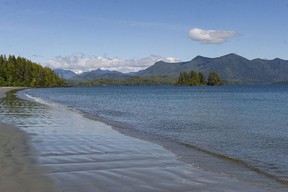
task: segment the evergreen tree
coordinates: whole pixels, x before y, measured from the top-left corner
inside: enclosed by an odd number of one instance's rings
[[[203,73],[199,72],[198,74],[200,83],[200,85],[207,85],[207,83],[205,75]]]
[[[44,68],[40,65],[32,62],[26,59],[21,57],[17,57],[17,58],[13,55],[9,55],[8,58],[4,55],[0,55],[0,86],[14,86],[37,87],[43,87],[60,86],[64,86],[64,81],[49,68],[46,67]]]
[[[190,75],[186,72],[180,72],[179,78],[178,79],[176,83],[178,85],[188,85],[190,81]]]
[[[198,73],[196,71],[192,71],[190,72],[190,76],[189,85],[192,86],[196,86],[200,85],[200,79]]]
[[[195,71],[191,71],[190,73],[185,72],[181,72],[176,83],[176,85],[187,85],[191,86],[208,85],[212,86],[217,85],[222,85],[222,82],[220,76],[216,72],[212,72],[208,75],[208,79],[206,80],[205,76],[203,73],[199,72],[199,73]]]
[[[208,78],[207,85],[212,86],[218,85],[222,85],[222,82],[220,76],[215,72],[211,72],[210,74],[209,72]]]

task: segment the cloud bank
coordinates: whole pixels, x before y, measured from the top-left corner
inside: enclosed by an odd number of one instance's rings
[[[189,31],[189,37],[193,40],[205,43],[212,44],[218,44],[226,42],[229,39],[235,36],[236,34],[236,32],[232,31],[211,30],[207,30],[196,28],[194,28]]]
[[[45,65],[53,69],[59,68],[73,71],[79,74],[80,73],[84,72],[98,69],[114,71],[118,71],[126,73],[129,72],[136,72],[144,69],[152,65],[156,62],[161,60],[167,62],[177,62],[181,61],[172,57],[168,57],[164,58],[156,55],[152,55],[148,57],[135,59],[121,59],[117,57],[113,58],[105,56],[87,56],[83,54],[74,54],[76,55],[64,56],[58,56],[53,59],[50,59]]]

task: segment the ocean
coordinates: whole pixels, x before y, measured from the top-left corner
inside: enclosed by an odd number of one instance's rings
[[[265,175],[287,182],[288,176],[288,86],[264,86],[231,86],[209,87],[187,87],[165,86],[145,86],[95,87],[41,89],[26,90],[22,92],[23,96],[48,102],[56,103],[80,111],[90,117],[111,124],[116,128],[123,129],[127,132],[136,130],[139,135],[143,133],[177,143],[205,153],[233,161]]]

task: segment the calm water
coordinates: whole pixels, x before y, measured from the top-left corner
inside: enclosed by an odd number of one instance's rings
[[[57,103],[82,111],[90,116],[112,123],[116,125],[162,137],[198,148],[225,157],[229,157],[258,170],[283,180],[288,180],[288,87],[284,86],[233,86],[211,87],[147,87],[110,87],[76,88],[36,89],[22,91],[20,95],[32,97],[41,102],[45,101]]]

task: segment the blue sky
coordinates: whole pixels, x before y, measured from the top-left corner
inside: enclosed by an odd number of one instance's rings
[[[19,55],[51,67],[60,67],[80,72],[97,68],[125,71],[123,72],[134,71],[147,67],[160,59],[171,61],[187,61],[198,55],[210,57],[218,57],[232,52],[250,59],[258,58],[271,59],[278,57],[284,59],[288,59],[288,1],[284,0],[40,0],[0,0],[0,54],[10,54]]]

